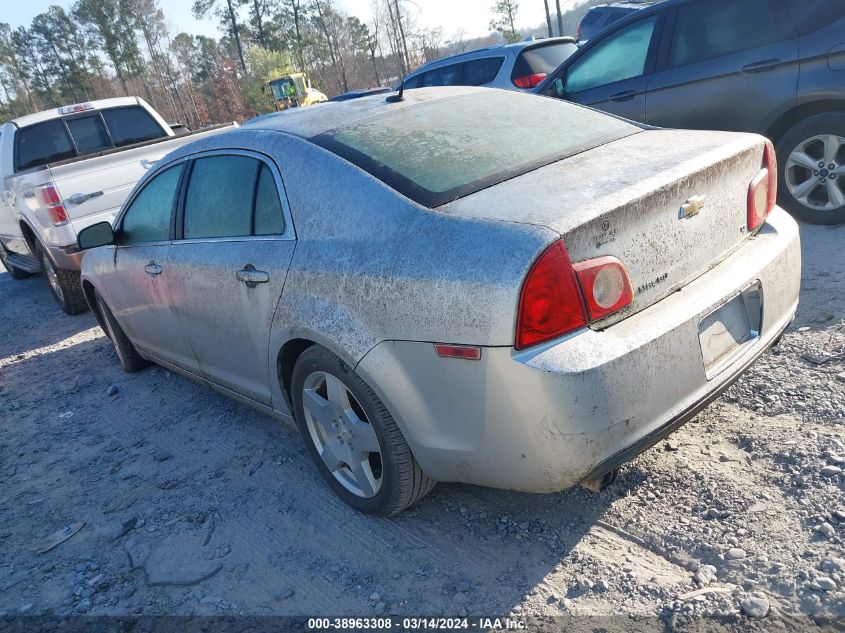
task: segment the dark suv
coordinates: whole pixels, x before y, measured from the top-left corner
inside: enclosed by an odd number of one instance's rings
[[[574,101],[648,124],[664,127],[756,132],[771,138],[776,144],[779,163],[779,202],[797,217],[812,223],[829,224],[845,223],[845,0],[665,0],[619,20],[570,57],[536,89],[539,93]]]
[[[597,35],[606,28],[623,17],[647,7],[653,4],[653,0],[629,0],[605,5],[598,5],[589,9],[578,25],[576,38],[579,44],[583,44]]]

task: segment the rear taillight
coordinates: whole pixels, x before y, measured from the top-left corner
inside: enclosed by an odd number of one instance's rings
[[[516,349],[523,349],[555,338],[586,325],[588,321],[586,310],[576,275],[563,242],[558,240],[545,250],[531,267],[522,287],[517,318]]]
[[[764,166],[752,181],[749,187],[747,201],[747,227],[749,231],[754,232],[760,228],[769,214],[774,209],[777,198],[777,162],[775,150],[771,142],[767,140],[764,151]]]
[[[68,217],[63,202],[56,187],[52,184],[36,187],[35,192],[36,199],[40,207],[45,209],[52,223],[57,227],[68,223]]]
[[[522,89],[527,89],[532,88],[540,84],[547,77],[547,73],[538,73],[516,78],[513,79],[514,85]]]
[[[594,259],[576,263],[574,267],[585,296],[588,311],[591,321],[599,320],[630,304],[633,299],[633,291],[628,274],[623,264],[616,257],[601,257]]]
[[[572,264],[564,244],[559,239],[545,250],[531,267],[522,287],[518,311],[515,348],[520,350],[551,340],[616,312],[633,302],[633,289],[627,272],[623,264],[615,257],[603,257]]]

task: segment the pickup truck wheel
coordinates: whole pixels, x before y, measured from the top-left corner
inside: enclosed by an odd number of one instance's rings
[[[7,262],[7,253],[4,247],[0,243],[0,260],[8,273],[14,279],[18,280],[26,278],[30,276],[30,273],[18,268]]]
[[[780,202],[793,216],[808,223],[829,225],[845,223],[845,112],[815,115],[800,122],[787,131],[778,143],[779,180],[778,185]]]
[[[95,291],[97,307],[102,318],[103,328],[106,335],[111,341],[114,347],[120,363],[125,372],[134,373],[145,367],[150,363],[141,357],[116,320],[99,293]]]
[[[422,471],[392,416],[374,392],[354,371],[335,355],[321,346],[315,345],[304,351],[295,364],[291,384],[295,418],[312,457],[325,481],[345,503],[362,512],[382,516],[389,516],[397,514],[430,492],[436,483]]]
[[[37,254],[52,294],[58,304],[66,314],[73,315],[81,313],[89,309],[83,290],[79,272],[60,269],[55,266],[47,253],[41,246],[37,245]]]

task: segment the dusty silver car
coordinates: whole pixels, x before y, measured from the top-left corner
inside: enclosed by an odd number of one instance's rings
[[[88,300],[128,372],[153,360],[285,420],[295,420],[322,475],[339,496],[360,511],[385,515],[398,512],[430,491],[436,481],[455,481],[523,491],[552,492],[580,483],[596,486],[619,466],[675,429],[720,393],[778,338],[796,313],[800,274],[799,236],[795,222],[775,205],[775,158],[771,145],[759,135],[646,129],[599,112],[545,97],[476,88],[410,90],[399,103],[378,96],[293,111],[185,146],[159,162],[137,187],[113,225],[94,225],[78,237],[85,253],[81,277]]]

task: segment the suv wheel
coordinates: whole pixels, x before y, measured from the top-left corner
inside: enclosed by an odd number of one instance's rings
[[[845,224],[845,113],[828,113],[811,117],[797,124],[787,131],[777,145],[779,168],[779,197],[782,205],[798,219],[815,224]]]
[[[345,503],[362,512],[382,516],[397,514],[427,494],[436,484],[420,468],[395,421],[375,393],[354,371],[335,355],[315,344],[301,355],[295,365],[292,380],[292,396],[295,418],[310,453],[325,481]]]
[[[53,297],[64,312],[69,315],[79,314],[89,309],[82,287],[79,272],[61,269],[55,266],[46,251],[40,244],[36,244],[36,254],[42,267]]]

